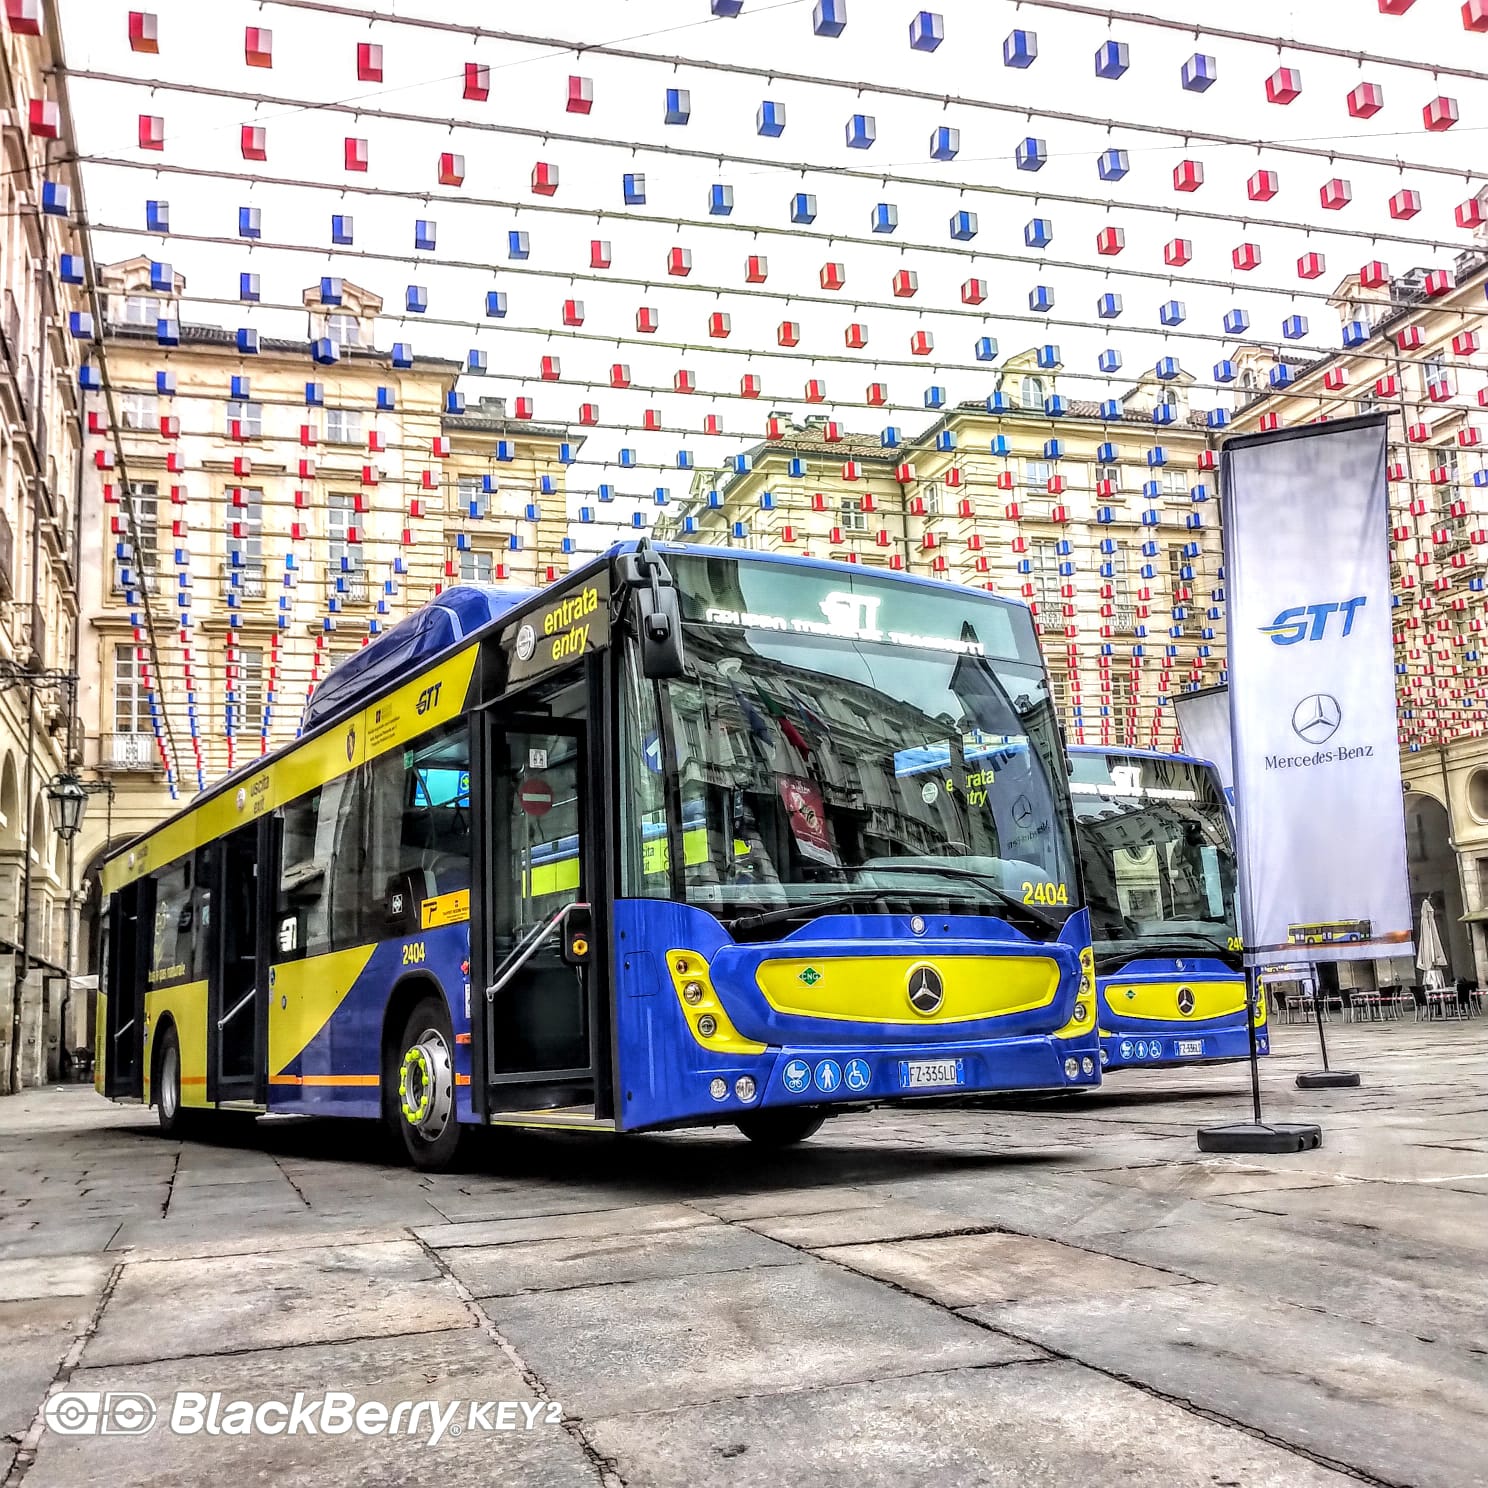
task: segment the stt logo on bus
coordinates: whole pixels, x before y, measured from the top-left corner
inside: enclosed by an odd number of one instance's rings
[[[1322,602],[1288,608],[1281,611],[1270,626],[1259,627],[1277,645],[1292,645],[1302,641],[1321,641],[1328,634],[1332,617],[1336,615],[1341,618],[1341,637],[1346,638],[1351,632],[1356,612],[1366,605],[1367,597],[1362,595],[1339,602]],[[1338,627],[1333,625],[1334,634],[1338,633]]]
[[[423,690],[416,702],[416,713],[423,716],[437,705],[442,683],[436,683]]]

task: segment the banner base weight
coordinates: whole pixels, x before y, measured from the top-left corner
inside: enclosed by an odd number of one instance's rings
[[[1294,1081],[1299,1089],[1315,1089],[1357,1087],[1361,1085],[1361,1078],[1358,1072],[1328,1070],[1299,1073]]]
[[[1197,1134],[1197,1144],[1200,1151],[1219,1153],[1243,1153],[1286,1154],[1319,1148],[1322,1141],[1321,1129],[1313,1124],[1235,1123],[1219,1126],[1200,1128]]]

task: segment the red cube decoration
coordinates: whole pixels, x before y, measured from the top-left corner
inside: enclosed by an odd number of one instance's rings
[[[485,102],[489,97],[490,87],[489,67],[484,64],[466,63],[464,67],[464,82],[463,97],[468,100]]]
[[[746,373],[741,379],[741,396],[745,398],[758,398],[761,394],[762,389],[761,380],[758,374]]]
[[[934,348],[934,340],[933,335],[930,331],[921,329],[913,333],[910,342],[912,354],[919,356],[929,355]]]
[[[731,332],[731,317],[727,312],[715,311],[710,314],[708,325],[710,338],[719,339],[727,339]]]
[[[763,255],[749,255],[746,260],[746,270],[745,277],[746,283],[757,284],[766,282],[768,275],[768,259]]]
[[[1481,442],[1481,432],[1478,427],[1469,425],[1459,430],[1457,436],[1459,446],[1469,448],[1478,446]]]
[[[1413,443],[1426,443],[1430,437],[1429,427],[1423,422],[1419,422],[1407,426],[1407,439]]]
[[[1279,68],[1267,80],[1265,87],[1268,102],[1281,105],[1289,104],[1299,96],[1302,89],[1301,77],[1298,69],[1283,66]]]
[[[678,393],[685,393],[690,394],[696,392],[696,384],[695,375],[691,370],[681,369],[674,375],[674,391]]]
[[[1480,340],[1479,333],[1474,330],[1464,330],[1455,335],[1451,343],[1454,355],[1465,358],[1476,354],[1480,348]]]
[[[431,444],[431,454],[433,458],[441,459],[449,457],[451,447],[450,437],[441,435],[432,437]]]
[[[779,346],[789,348],[798,345],[800,338],[800,326],[798,322],[787,320],[780,323],[777,332],[777,342]]]
[[[1381,288],[1388,284],[1390,277],[1388,267],[1382,262],[1376,260],[1365,263],[1360,270],[1360,282],[1362,287],[1371,288]]]
[[[1465,29],[1477,32],[1488,32],[1488,0],[1466,0],[1461,9],[1461,17]]]
[[[659,432],[662,426],[660,410],[653,408],[647,408],[643,413],[643,428],[648,432]]]
[[[158,151],[163,150],[164,124],[162,116],[140,115],[138,121],[138,144],[141,149]]]
[[[906,298],[914,297],[918,293],[919,285],[917,272],[909,269],[901,269],[894,274],[892,284],[892,290],[895,297]]]
[[[153,13],[132,10],[128,15],[128,36],[131,50],[141,53],[158,53],[158,16]]]
[[[1352,185],[1346,180],[1341,178],[1334,178],[1326,182],[1320,190],[1320,201],[1323,208],[1329,210],[1340,210],[1352,200]]]
[[[1379,112],[1383,106],[1383,97],[1382,88],[1376,83],[1362,82],[1347,94],[1347,105],[1349,114],[1356,118],[1368,118]]]
[[[1297,262],[1297,271],[1300,278],[1309,280],[1319,278],[1325,270],[1325,258],[1323,254],[1316,252],[1310,252],[1301,256]]]
[[[1378,399],[1385,400],[1392,399],[1398,396],[1399,390],[1398,378],[1393,374],[1386,374],[1376,379],[1374,386],[1375,394]]]
[[[1204,183],[1204,172],[1202,163],[1195,160],[1186,159],[1179,162],[1173,173],[1173,183],[1175,191],[1184,192],[1194,192]]]
[[[820,403],[825,401],[825,388],[824,381],[820,379],[809,379],[805,385],[804,396],[804,401],[811,403]]]
[[[631,372],[628,364],[618,363],[611,365],[609,382],[612,388],[623,389],[628,388],[631,383]]]
[[[1429,102],[1423,109],[1423,119],[1426,129],[1433,132],[1441,132],[1449,129],[1458,122],[1460,115],[1459,106],[1455,99],[1445,96],[1438,96]]]
[[[1247,183],[1248,198],[1254,201],[1268,201],[1276,195],[1279,189],[1279,179],[1276,171],[1261,169],[1252,174]]]
[[[300,427],[299,440],[302,447],[313,448],[317,445],[317,433],[314,425],[303,423]]]
[[[842,477],[844,481],[856,481],[862,478],[863,468],[860,462],[853,460],[847,460],[842,467]]]
[[[1259,421],[1259,431],[1264,432],[1273,432],[1279,425],[1279,415],[1273,411],[1262,415]]]
[[[611,267],[612,261],[612,246],[610,240],[591,240],[591,268],[600,269],[607,269]]]
[[[581,326],[585,319],[585,310],[583,301],[571,298],[564,300],[563,305],[562,316],[564,325],[574,327]]]
[[[669,250],[667,261],[667,270],[669,275],[676,277],[685,277],[690,274],[692,267],[692,252],[684,247],[674,247]]]
[[[636,319],[637,331],[643,333],[655,333],[658,328],[659,320],[659,313],[655,308],[642,306],[638,309]]]
[[[369,452],[376,453],[384,451],[386,447],[385,438],[380,431],[374,429],[368,432],[368,446]]]
[[[870,406],[879,407],[883,406],[887,403],[888,397],[886,385],[881,383],[871,383],[866,390],[866,401]]]
[[[568,95],[566,107],[567,112],[586,115],[591,112],[594,94],[592,78],[571,75],[568,79]]]
[[[1232,263],[1236,270],[1243,271],[1250,271],[1258,267],[1261,261],[1261,253],[1257,244],[1246,242],[1239,245],[1232,251]]]
[[[557,165],[539,161],[534,165],[531,177],[531,193],[547,196],[553,196],[558,188],[559,180],[559,171]]]
[[[515,401],[515,417],[520,420],[530,420],[534,415],[533,398],[520,396]]]
[[[979,305],[986,300],[988,292],[988,285],[986,280],[973,277],[964,282],[961,288],[961,298],[963,303],[969,305]]]
[[[297,464],[298,475],[301,480],[312,480],[316,478],[316,460],[312,457],[302,457]],[[178,470],[183,467],[173,467]],[[177,455],[175,459],[181,459]]]
[[[1405,188],[1396,193],[1389,199],[1389,209],[1391,217],[1396,220],[1409,220],[1421,211],[1421,199],[1419,193],[1413,189]]]
[[[1098,254],[1109,256],[1118,254],[1124,249],[1125,243],[1124,231],[1119,227],[1107,225],[1097,236],[1096,244]]]
[[[1437,298],[1451,291],[1452,285],[1450,272],[1444,269],[1436,269],[1428,272],[1423,285],[1424,294],[1429,298]]]
[[[703,430],[704,436],[722,436],[723,430],[721,415],[711,413],[704,416]]]
[[[1175,238],[1167,243],[1164,248],[1164,260],[1167,265],[1173,267],[1180,267],[1186,265],[1192,258],[1192,241],[1185,238]]]
[[[249,26],[245,28],[245,62],[249,67],[272,68],[272,31],[267,28]]]
[[[244,160],[266,161],[266,130],[264,126],[243,125],[241,129],[241,153]]]
[[[1415,2],[1415,0],[1378,0],[1378,8],[1381,13],[1391,15],[1401,15],[1407,12]]]
[[[545,355],[541,358],[540,369],[541,380],[558,381],[561,375],[561,359],[555,355]]]
[[[357,77],[359,81],[372,82],[381,82],[383,78],[383,49],[380,44],[370,43],[357,43]]]
[[[438,172],[438,183],[443,186],[461,186],[465,178],[465,158],[462,153],[444,152],[439,155]]]
[[[1196,463],[1199,470],[1210,471],[1217,468],[1217,452],[1211,449],[1205,449],[1198,452]]]
[[[1348,385],[1348,373],[1345,368],[1338,366],[1327,368],[1324,374],[1323,380],[1325,388],[1331,391],[1339,391]]]
[[[59,138],[61,128],[59,104],[51,100],[33,98],[29,101],[28,116],[28,128],[31,135],[40,138]],[[145,142],[145,128],[147,116],[140,115],[140,148],[148,148]]]
[[[846,276],[845,265],[839,262],[829,262],[824,264],[820,272],[820,284],[823,289],[835,291],[843,288]]]
[[[597,404],[589,402],[580,404],[579,413],[579,424],[586,426],[596,426],[599,421],[599,412]]]
[[[368,171],[369,155],[368,142],[365,138],[346,137],[344,141],[344,167],[347,171],[364,172]]]
[[[849,349],[862,349],[867,345],[868,334],[866,325],[854,322],[848,326],[845,333],[845,343]]]
[[[1483,203],[1475,196],[1459,204],[1455,209],[1455,220],[1458,226],[1464,228],[1475,228],[1481,226],[1485,220]]]
[[[1401,329],[1397,334],[1396,338],[1398,349],[1403,351],[1419,349],[1424,343],[1424,333],[1421,325],[1411,325]]]

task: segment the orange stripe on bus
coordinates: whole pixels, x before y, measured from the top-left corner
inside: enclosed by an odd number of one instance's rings
[[[380,1077],[376,1075],[348,1075],[310,1076],[279,1075],[270,1077],[270,1085],[302,1086],[357,1087],[376,1086],[380,1084]]]
[[[467,1032],[455,1035],[455,1041],[457,1045],[468,1045],[471,1041],[471,1034]]]
[[[203,1086],[207,1083],[207,1079],[206,1075],[192,1076],[183,1076],[178,1077],[182,1086]]]
[[[456,1074],[454,1083],[458,1086],[469,1086],[471,1077],[468,1075]]]

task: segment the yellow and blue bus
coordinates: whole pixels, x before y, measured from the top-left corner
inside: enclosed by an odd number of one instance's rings
[[[1236,860],[1229,808],[1214,766],[1193,757],[1128,749],[1075,746],[1070,749],[1070,780],[1097,979],[1101,1062],[1105,1069],[1241,1059],[1249,1056],[1246,985],[1236,904]],[[1264,996],[1255,1008],[1258,1053],[1269,1052]]]
[[[386,1120],[418,1166],[448,1164],[463,1133],[480,1124],[630,1131],[731,1123],[758,1142],[796,1142],[840,1110],[882,1102],[1098,1084],[1094,981],[1061,739],[1029,610],[981,591],[820,561],[641,543],[612,548],[542,592],[457,586],[338,666],[310,699],[299,739],[228,778],[110,858],[96,1079],[103,1094],[153,1103],[167,1132],[182,1131],[220,1111],[321,1113]]]

